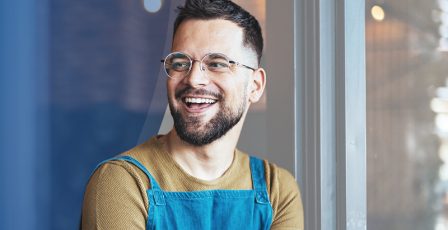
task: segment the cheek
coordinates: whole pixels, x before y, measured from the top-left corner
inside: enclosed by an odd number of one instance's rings
[[[248,97],[251,90],[251,85],[250,85],[248,80],[244,80],[243,82],[240,82],[240,86],[238,90],[238,92],[240,96],[241,97],[245,99]]]
[[[246,81],[242,82],[238,82],[233,84],[235,86],[231,88],[229,92],[229,96],[231,97],[231,103],[236,103],[236,104],[240,103],[244,100],[248,100],[248,91],[249,93],[248,85]]]
[[[170,80],[168,80],[166,87],[167,85],[167,93],[169,97],[174,98],[174,97],[176,90],[176,86],[179,84],[175,84],[177,83]]]

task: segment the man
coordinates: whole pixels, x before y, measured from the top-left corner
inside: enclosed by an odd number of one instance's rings
[[[179,7],[179,14],[175,22],[172,51],[163,61],[167,76],[167,87],[170,110],[174,120],[174,127],[168,134],[154,137],[145,143],[101,164],[92,176],[87,187],[84,199],[82,229],[303,229],[303,213],[299,190],[294,178],[285,170],[273,164],[250,157],[236,149],[237,143],[249,106],[259,100],[265,88],[266,76],[264,69],[259,67],[263,44],[260,26],[255,18],[236,4],[223,0],[187,0],[184,7]]]

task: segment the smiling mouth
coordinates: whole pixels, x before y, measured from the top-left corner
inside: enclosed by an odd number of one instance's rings
[[[219,100],[209,98],[191,97],[186,97],[182,99],[182,100],[186,106],[190,109],[194,109],[194,110],[207,108],[208,107],[216,103]]]

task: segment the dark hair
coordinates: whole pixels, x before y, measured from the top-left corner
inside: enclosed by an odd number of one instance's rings
[[[178,7],[179,13],[174,24],[173,36],[175,35],[176,31],[181,23],[186,20],[191,19],[209,20],[216,19],[224,19],[233,22],[243,29],[243,45],[253,49],[256,53],[258,62],[259,64],[262,55],[263,45],[263,39],[261,29],[259,24],[255,17],[238,5],[229,0],[186,0],[185,5]]]

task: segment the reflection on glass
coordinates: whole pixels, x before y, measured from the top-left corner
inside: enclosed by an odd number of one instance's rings
[[[445,7],[447,0],[430,1],[408,0],[380,0],[382,10],[388,15],[381,21],[377,17],[381,13],[374,13],[374,8],[380,1],[367,0],[366,5],[367,104],[367,175],[368,229],[374,230],[391,229],[397,230],[422,229],[448,230],[448,111],[446,81],[448,77],[448,53],[443,51],[448,50],[444,43],[446,35],[444,27]]]
[[[145,10],[146,10],[151,13],[155,13],[155,12],[159,11],[162,5],[162,0],[143,0]]]
[[[384,20],[385,16],[385,13],[382,7],[377,5],[376,5],[371,8],[371,14],[374,19],[378,21],[380,21]]]

